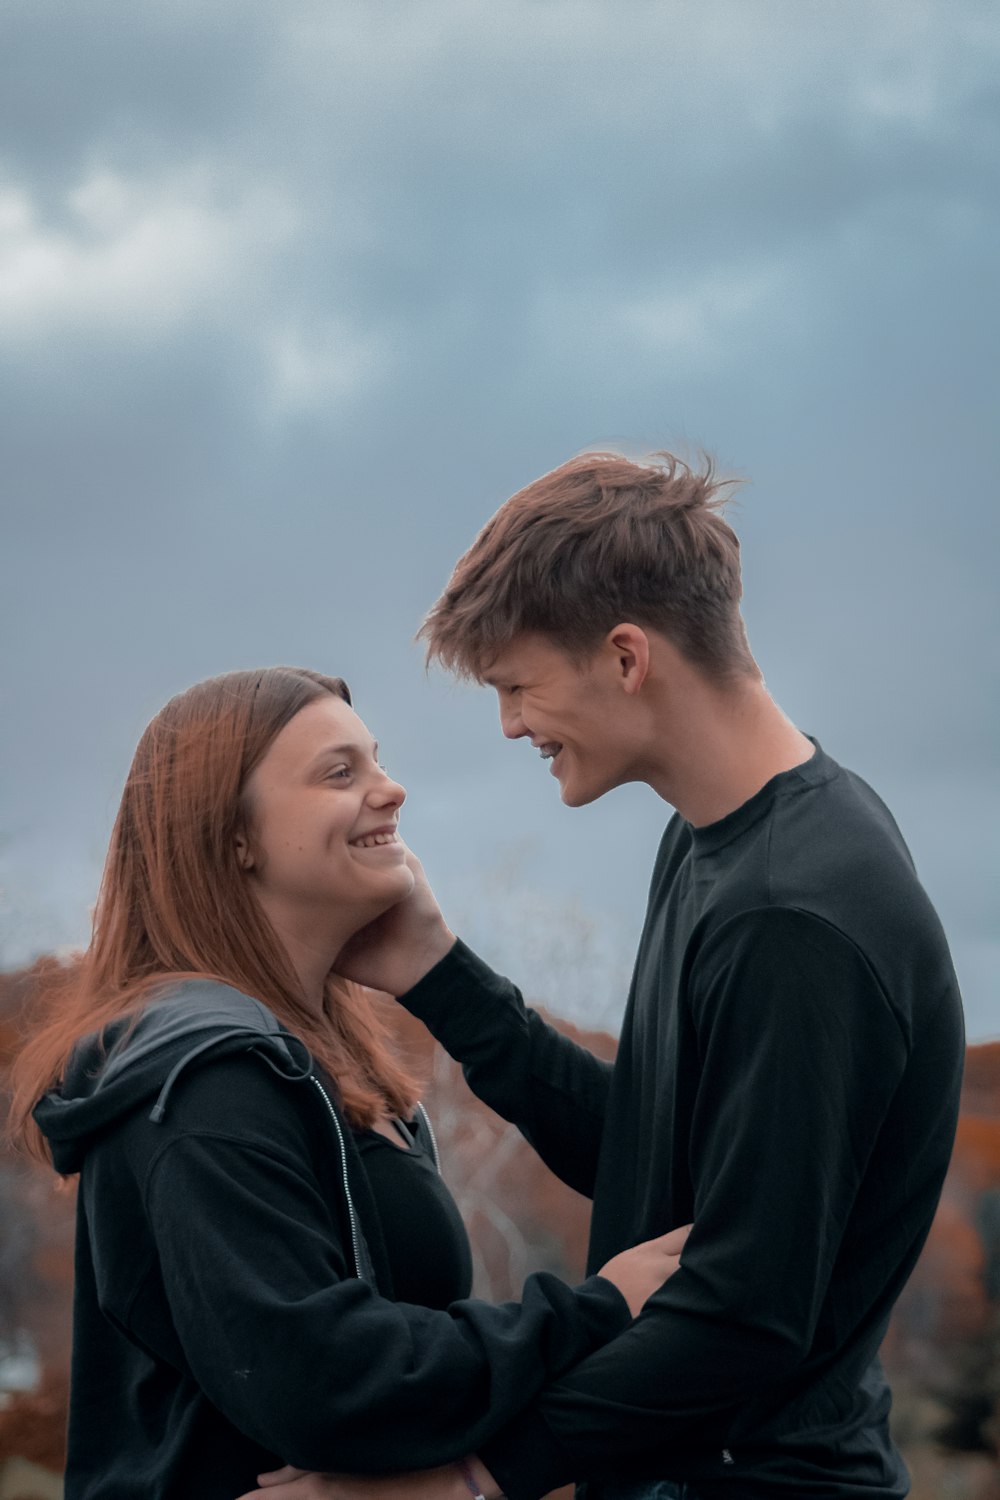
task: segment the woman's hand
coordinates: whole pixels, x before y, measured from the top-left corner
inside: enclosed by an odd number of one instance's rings
[[[411,988],[454,946],[455,935],[448,929],[419,860],[407,849],[406,862],[415,879],[409,895],[351,938],[339,955],[333,967],[338,975],[397,997]]]
[[[326,1477],[321,1474],[314,1474],[310,1471],[297,1468],[291,1465],[286,1465],[280,1469],[263,1473],[257,1476],[258,1482],[262,1489],[269,1489],[273,1491],[277,1486],[284,1486],[311,1477],[322,1480]],[[300,1500],[304,1500],[309,1491],[301,1488],[294,1491]],[[248,1496],[242,1496],[238,1500],[248,1500]],[[260,1491],[249,1492],[256,1496]],[[276,1500],[273,1493],[272,1500]]]
[[[290,1466],[257,1476],[260,1488],[241,1496],[238,1500],[469,1500],[469,1492],[456,1465],[408,1474],[367,1476],[313,1473]]]
[[[337,1487],[337,1476],[303,1470],[288,1465],[278,1470],[257,1475],[260,1488],[240,1496],[238,1500],[339,1500],[341,1492]]]
[[[692,1225],[688,1224],[659,1237],[642,1243],[613,1257],[597,1273],[613,1283],[626,1299],[634,1319],[651,1295],[679,1268],[681,1254]]]

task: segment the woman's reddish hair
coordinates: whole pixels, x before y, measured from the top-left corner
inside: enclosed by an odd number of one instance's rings
[[[137,1010],[164,981],[193,976],[215,978],[261,1000],[307,1047],[336,1083],[344,1113],[353,1125],[368,1126],[387,1113],[408,1114],[420,1091],[394,1052],[374,994],[333,974],[328,979],[322,1019],[306,1003],[290,960],[236,860],[236,837],[248,824],[244,795],[247,779],[281,729],[305,706],[329,693],[352,703],[344,681],[299,668],[279,667],[235,672],[204,681],[173,698],[148,726],[137,747],[113,830],[96,908],[90,947],[72,963],[50,971],[39,998],[40,1016],[11,1068],[12,1095],[9,1128],[36,1157],[47,1158],[45,1143],[30,1113],[41,1095],[60,1081],[76,1043],[122,1015]]]

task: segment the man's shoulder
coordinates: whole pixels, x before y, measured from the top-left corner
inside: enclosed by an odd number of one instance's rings
[[[721,874],[710,899],[711,912],[706,927],[715,931],[734,920],[759,923],[764,913],[796,915],[856,950],[894,1006],[907,1016],[920,1013],[946,991],[958,992],[945,934],[935,909],[921,883],[901,831],[884,801],[862,777],[825,757],[822,772],[776,798],[747,857]],[[787,920],[764,924],[774,933],[788,930]]]
[[[818,748],[814,758],[779,776],[736,812],[709,828],[695,829],[678,815],[670,820],[659,845],[650,892],[651,908],[671,902],[699,939],[745,913],[777,908],[808,914],[841,931],[867,953],[884,941],[942,948],[943,938],[935,911],[921,884],[906,842],[889,808],[869,783]]]
[[[830,915],[829,901],[837,902],[853,882],[875,880],[913,891],[920,890],[913,862],[898,825],[883,800],[864,779],[818,749],[813,758],[777,776],[733,814],[708,828],[696,830],[688,841],[702,876],[701,887],[707,899],[757,908],[771,904],[809,908],[812,899],[820,900],[820,915]],[[668,829],[661,851],[680,847],[679,832]]]
[[[862,776],[825,758],[833,773],[801,786],[791,794],[776,798],[768,823],[761,870],[769,903],[809,911],[835,925],[850,925],[859,906],[878,906],[884,920],[910,912],[921,921],[932,911],[901,830],[885,802]]]

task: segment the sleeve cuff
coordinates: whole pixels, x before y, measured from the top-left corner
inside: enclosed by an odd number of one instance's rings
[[[528,1408],[498,1433],[479,1446],[478,1455],[499,1485],[506,1500],[538,1500],[560,1486],[585,1476],[579,1462],[555,1436],[542,1416],[534,1408]],[[610,1341],[631,1324],[632,1316],[625,1298],[611,1281],[595,1274],[575,1289],[579,1301],[584,1293],[589,1314],[597,1320],[590,1325],[597,1344]]]
[[[593,1274],[575,1288],[578,1300],[584,1300],[588,1308],[593,1307],[596,1319],[594,1327],[594,1348],[601,1347],[627,1329],[633,1321],[631,1311],[624,1296],[612,1281],[598,1274]]]
[[[539,1500],[561,1486],[583,1476],[577,1473],[571,1455],[554,1436],[543,1418],[532,1409],[528,1409],[497,1434],[479,1446],[478,1455],[499,1486],[507,1500]]]
[[[455,944],[410,990],[397,998],[400,1004],[423,1022],[439,1040],[480,1036],[481,1028],[476,1019],[485,1009],[495,1018],[498,1007],[505,1008],[510,1003],[512,987],[509,981],[497,973],[459,938]]]

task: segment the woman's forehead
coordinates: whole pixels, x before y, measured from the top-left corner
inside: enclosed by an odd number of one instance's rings
[[[271,744],[259,765],[298,767],[328,753],[358,754],[371,757],[377,747],[367,727],[353,709],[339,696],[327,694],[303,707],[282,729]]]

